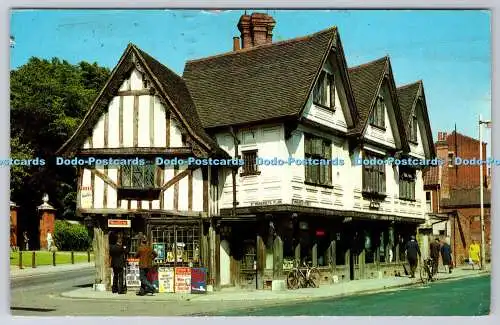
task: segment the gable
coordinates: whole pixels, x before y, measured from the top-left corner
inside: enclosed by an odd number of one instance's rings
[[[144,74],[137,69],[133,69],[129,77],[124,80],[119,90],[110,102],[84,143],[83,149],[126,148],[136,147],[149,148],[182,147],[186,145],[182,140],[182,133],[177,121],[171,115],[170,109],[165,106],[158,96],[149,93],[149,89],[144,87]]]
[[[348,129],[354,127],[353,106],[353,100],[349,101],[351,94],[350,85],[345,83],[346,78],[343,78],[341,66],[338,61],[338,52],[332,51],[328,57],[319,73],[319,77],[313,87],[309,95],[308,99],[301,116],[308,120],[347,134]],[[328,84],[325,90],[325,95],[326,105],[319,103],[315,103],[314,98],[319,83],[325,82],[322,78],[323,74],[327,78],[326,83]],[[333,86],[329,85],[333,79]]]
[[[383,115],[384,119],[384,128],[380,128],[369,123],[370,117],[376,113],[377,102],[375,106],[368,117],[368,122],[364,134],[365,139],[375,143],[380,144],[386,147],[394,149],[401,147],[401,142],[395,108],[397,104],[392,101],[391,95],[387,79],[382,84],[378,93],[377,92],[377,97],[383,98],[383,103],[384,111]]]
[[[424,158],[431,159],[435,157],[435,149],[433,143],[432,133],[426,104],[424,90],[422,81],[417,81],[417,82],[399,87],[397,93],[403,118],[405,125],[406,136],[411,140],[411,121],[415,113],[417,116],[417,144],[409,140],[410,148],[410,154],[422,159]]]
[[[120,107],[118,120],[122,121],[123,129],[119,135],[119,148],[130,146],[138,148],[162,143],[161,140],[151,140],[155,133],[160,133],[162,129],[161,119],[155,119],[163,112],[171,118],[165,117],[165,129],[169,127],[168,121],[174,119],[178,127],[196,156],[213,154],[228,155],[222,152],[213,139],[209,137],[201,126],[196,110],[185,85],[181,78],[144,52],[140,50],[133,45],[129,45],[112,73],[110,78],[73,136],[60,148],[58,152],[66,155],[73,154],[81,148],[85,146],[84,142],[88,140],[86,146],[109,147],[105,140],[101,141],[104,137],[105,130],[110,118],[116,119],[116,105]],[[138,131],[138,124],[143,125],[146,132]],[[153,125],[159,123],[155,132]],[[99,143],[94,144],[94,135]],[[130,124],[137,126],[130,129]],[[123,97],[116,100],[117,95]],[[150,129],[144,126],[151,125]]]

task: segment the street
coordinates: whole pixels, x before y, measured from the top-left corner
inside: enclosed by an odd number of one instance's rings
[[[490,276],[483,276],[459,280],[438,282],[426,287],[420,286],[394,290],[376,294],[346,297],[338,299],[326,299],[297,304],[262,301],[200,301],[159,301],[152,297],[144,297],[140,300],[112,300],[72,299],[61,297],[61,293],[84,287],[90,288],[94,280],[93,268],[81,269],[47,275],[39,275],[21,279],[14,279],[11,284],[11,313],[16,316],[149,316],[210,315],[232,316],[283,315],[392,315],[482,315],[488,313],[490,301]]]
[[[224,313],[218,313],[217,316],[473,316],[488,315],[490,310],[491,276],[481,276],[459,280],[439,282],[438,281],[427,286],[418,286],[392,290],[383,293],[348,297],[335,299],[328,299],[304,303],[304,302],[258,309],[252,308]]]
[[[153,296],[146,296],[147,304],[137,301],[102,301],[87,299],[69,299],[60,296],[60,293],[84,287],[90,288],[94,280],[94,268],[80,270],[74,270],[61,273],[59,272],[47,275],[39,275],[11,280],[11,313],[15,316],[169,316],[188,315],[226,311],[229,305],[233,308],[242,308],[249,305],[246,301],[235,302],[230,304],[226,301],[203,302],[177,301],[157,301]],[[264,305],[266,302],[258,302],[252,305]]]

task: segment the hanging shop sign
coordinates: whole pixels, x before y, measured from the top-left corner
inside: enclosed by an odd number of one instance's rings
[[[159,292],[162,293],[173,293],[175,288],[174,287],[174,268],[168,267],[159,267],[158,270],[158,276]]]
[[[139,259],[127,259],[126,279],[126,283],[127,287],[140,287],[140,276],[139,263]]]
[[[108,228],[130,228],[131,226],[131,220],[121,219],[108,219]]]
[[[176,268],[175,269],[175,293],[190,293],[191,291],[191,268],[187,267],[178,267]]]
[[[205,268],[192,268],[191,271],[191,293],[196,294],[202,294],[207,292],[206,289],[206,283],[207,269]]]
[[[153,249],[156,253],[157,255],[155,259],[155,260],[159,261],[163,261],[165,258],[165,244],[163,243],[153,243]]]

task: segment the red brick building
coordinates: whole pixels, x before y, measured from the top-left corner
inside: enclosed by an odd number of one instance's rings
[[[481,241],[480,214],[480,165],[463,164],[463,160],[479,159],[479,141],[470,137],[454,132],[450,133],[438,132],[438,140],[435,144],[437,158],[441,159],[445,163],[441,166],[429,168],[424,174],[424,185],[429,210],[435,213],[446,214],[450,215],[449,224],[446,231],[438,233],[450,238],[456,264],[462,264],[468,256],[468,249],[473,240]],[[487,165],[482,165],[484,178],[484,207],[486,251],[486,259],[489,260],[490,242],[490,185]],[[483,160],[486,156],[486,143],[483,143]]]

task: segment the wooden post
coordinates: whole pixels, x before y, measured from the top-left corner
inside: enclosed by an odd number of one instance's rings
[[[19,269],[23,269],[22,256],[22,251],[19,251]]]
[[[74,252],[72,250],[71,252],[71,264],[75,264],[74,256]]]
[[[400,262],[400,248],[399,239],[397,243],[395,246],[395,262],[398,263]]]
[[[301,258],[301,246],[299,241],[295,247],[295,259],[299,265],[297,266],[300,266]]]
[[[283,270],[283,243],[280,237],[276,236],[274,241],[273,250],[273,259],[274,257],[273,264],[273,277],[274,279],[278,279],[282,276]]]
[[[54,252],[56,251],[52,252],[52,262],[53,266],[56,266],[56,252]]]
[[[266,260],[266,249],[265,244],[261,235],[259,234],[257,235],[256,244],[256,248],[257,270],[256,275],[257,273],[257,289],[263,289],[264,281],[263,283],[263,278]]]
[[[318,265],[318,247],[317,243],[315,243],[312,248],[312,266],[317,267]]]
[[[351,252],[351,248],[348,248],[345,253],[345,265],[347,272],[348,270],[349,276],[349,281],[352,277],[354,280],[354,274],[351,274]],[[352,268],[353,271],[355,269],[353,268]]]
[[[87,250],[88,263],[92,262],[91,261],[90,252],[90,250]]]
[[[94,234],[93,247],[95,263],[96,271],[95,284],[104,284],[107,290],[110,285],[111,271],[108,266],[109,262],[108,253],[109,246],[108,239],[108,235],[103,233],[105,232],[99,228],[94,228]]]
[[[36,253],[34,250],[32,253],[32,268],[36,268]]]
[[[365,263],[366,249],[363,249],[359,255],[358,258],[358,263],[360,272],[360,276],[359,279],[364,279],[366,274],[365,273]]]

